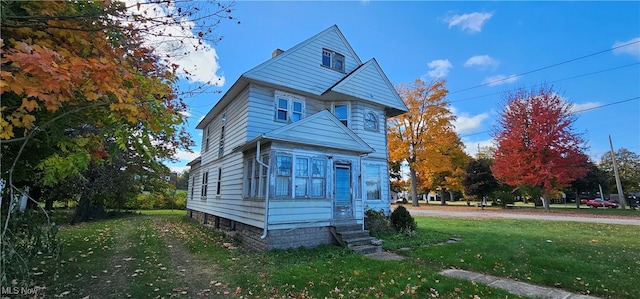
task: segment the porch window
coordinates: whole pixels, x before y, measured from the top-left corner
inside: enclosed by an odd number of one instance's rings
[[[292,157],[287,155],[276,155],[276,167],[275,196],[278,197],[291,197],[291,189],[292,161]]]
[[[311,197],[325,197],[325,166],[325,159],[312,159],[312,166]]]
[[[381,200],[381,169],[380,165],[366,165],[365,168],[366,176],[365,183],[366,191],[366,195],[367,200]]]
[[[295,197],[308,197],[309,171],[309,160],[310,159],[306,158],[296,157],[295,174],[296,174],[295,181]]]
[[[253,171],[254,165],[255,160],[253,158],[245,160],[246,169],[245,190],[245,196],[247,197],[251,197],[255,195],[254,190],[256,183],[254,180],[254,175]]]
[[[255,158],[250,158],[245,160],[246,169],[245,190],[245,197],[263,198],[265,196],[267,189],[267,185],[266,181],[267,177],[267,167],[262,167]],[[270,155],[266,154],[261,156],[261,160],[263,163],[268,165],[269,161],[269,156]]]

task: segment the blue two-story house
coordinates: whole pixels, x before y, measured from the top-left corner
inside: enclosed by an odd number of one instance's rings
[[[408,110],[375,58],[362,62],[338,28],[334,25],[285,51],[275,50],[270,59],[242,74],[196,127],[203,131],[201,156],[188,164],[191,168],[187,205],[188,215],[199,222],[230,231],[247,247],[259,250],[282,248],[309,247],[335,242],[329,228],[341,224],[363,224],[365,209],[390,211],[390,203],[386,120]]]

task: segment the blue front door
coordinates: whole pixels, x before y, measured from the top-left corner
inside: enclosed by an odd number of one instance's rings
[[[353,219],[353,208],[351,192],[351,169],[349,165],[337,165],[334,170],[335,187],[334,210],[334,219]]]

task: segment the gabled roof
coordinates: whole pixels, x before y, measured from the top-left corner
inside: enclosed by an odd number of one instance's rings
[[[346,72],[350,72],[362,63],[362,62],[337,26],[334,25],[253,68],[242,75],[245,79],[292,88],[311,94],[319,96],[334,84],[343,78],[345,74],[328,68],[321,67],[322,57],[322,49],[324,48],[336,51],[345,56]]]
[[[375,150],[361,138],[351,130],[345,126],[331,113],[327,110],[323,110],[317,113],[303,119],[263,134],[257,138],[240,147],[240,150],[244,150],[252,146],[258,140],[264,140],[279,141],[329,148],[352,151],[360,153],[371,153]]]
[[[409,111],[407,107],[400,97],[392,84],[384,73],[378,62],[374,58],[369,60],[336,84],[328,92],[336,92],[386,106],[391,111],[390,116],[395,116]]]

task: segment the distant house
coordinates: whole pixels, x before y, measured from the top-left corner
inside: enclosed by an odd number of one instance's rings
[[[406,112],[407,108],[374,58],[363,63],[335,25],[285,51],[275,50],[270,59],[243,74],[230,88],[197,126],[203,132],[201,156],[187,164],[191,167],[187,204],[188,216],[201,223],[232,231],[245,246],[258,250],[281,248],[311,247],[335,242],[329,228],[342,224],[363,224],[365,209],[383,210],[388,214],[390,193],[387,158],[386,119]]]

